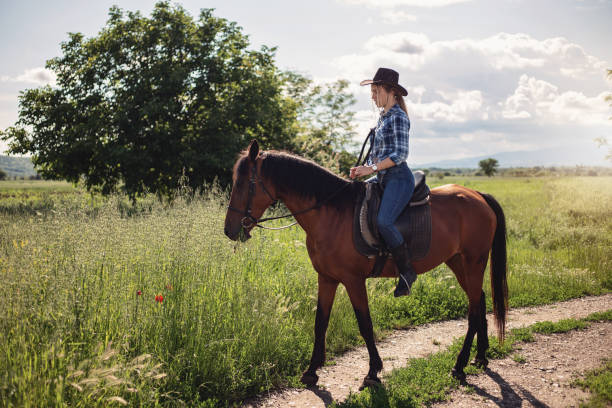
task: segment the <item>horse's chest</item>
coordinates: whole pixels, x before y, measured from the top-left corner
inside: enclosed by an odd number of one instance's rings
[[[353,265],[354,261],[362,259],[362,257],[354,257],[350,250],[352,243],[349,235],[349,239],[346,243],[344,239],[337,239],[330,242],[307,239],[306,245],[313,266],[317,272],[331,278],[341,282],[345,281],[348,275],[356,274],[358,269],[358,265]],[[367,265],[366,261],[363,265]]]

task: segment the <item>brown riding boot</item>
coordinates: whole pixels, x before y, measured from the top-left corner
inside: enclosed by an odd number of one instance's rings
[[[417,278],[416,274],[410,262],[410,254],[408,249],[404,243],[398,247],[390,250],[394,261],[399,271],[399,280],[394,293],[394,297],[409,295],[411,291],[411,286]]]

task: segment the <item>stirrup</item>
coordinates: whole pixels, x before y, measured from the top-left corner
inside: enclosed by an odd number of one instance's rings
[[[394,297],[398,297],[410,295],[411,293],[411,286],[414,281],[410,283],[408,283],[408,282],[404,276],[400,273],[399,277],[398,282],[394,291]]]

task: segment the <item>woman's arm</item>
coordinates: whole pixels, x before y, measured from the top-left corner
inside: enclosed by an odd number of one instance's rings
[[[365,176],[370,175],[374,173],[373,166],[367,165],[351,168],[350,172],[350,176],[353,180],[353,178]],[[378,171],[386,169],[394,166],[397,164],[389,157],[380,162],[376,163]]]
[[[386,169],[398,165],[407,160],[409,151],[408,145],[409,137],[410,122],[407,116],[403,115],[394,115],[391,122],[391,127],[392,133],[387,136],[389,136],[391,149],[387,156],[382,160],[376,163],[378,171]],[[371,165],[352,168],[350,172],[350,177],[353,178],[370,175],[374,172]]]
[[[388,156],[394,163],[396,166],[407,160],[409,153],[409,137],[410,121],[406,115],[400,114],[402,115],[394,115],[391,124],[393,134],[394,144],[392,152]]]

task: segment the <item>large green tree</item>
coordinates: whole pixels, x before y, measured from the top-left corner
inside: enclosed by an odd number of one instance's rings
[[[227,183],[237,153],[253,138],[258,138],[266,148],[294,150],[299,104],[288,94],[286,76],[274,66],[274,48],[262,47],[259,51],[249,50],[248,38],[236,24],[214,16],[211,9],[203,9],[195,21],[182,7],[158,2],[149,18],[137,12],[125,12],[116,7],[111,8],[106,26],[93,38],[85,38],[81,33],[69,33],[69,40],[61,44],[62,56],[47,61],[47,67],[57,75],[56,85],[27,90],[21,93],[19,100],[19,119],[15,125],[2,132],[2,139],[9,141],[9,153],[31,154],[34,163],[44,178],[60,178],[75,182],[82,180],[87,188],[109,193],[121,186],[132,197],[150,191],[162,196],[171,196],[184,172],[190,185],[196,188],[218,176]]]

